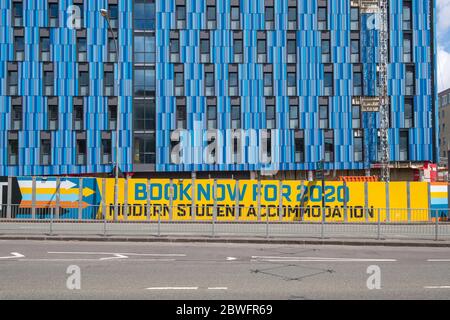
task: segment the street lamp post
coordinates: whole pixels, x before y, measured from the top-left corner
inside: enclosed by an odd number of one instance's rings
[[[119,138],[120,116],[120,82],[121,76],[120,59],[120,55],[119,48],[116,35],[114,31],[111,26],[109,12],[105,9],[101,9],[100,12],[107,22],[108,28],[113,36],[116,51],[118,67],[117,90],[118,99],[117,100],[116,130],[116,135],[115,144],[116,148],[115,171],[115,175],[114,198],[114,219],[117,219],[118,215],[118,189],[119,167],[120,154],[119,149]]]

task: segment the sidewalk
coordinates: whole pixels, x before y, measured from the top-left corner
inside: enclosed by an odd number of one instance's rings
[[[152,236],[145,237],[139,236],[92,236],[74,235],[68,236],[32,235],[7,235],[0,236],[0,240],[25,240],[48,241],[75,241],[98,242],[155,242],[178,243],[233,243],[237,244],[241,243],[252,244],[272,244],[295,245],[327,245],[350,246],[379,246],[402,247],[435,247],[450,248],[450,241],[413,240],[407,239],[403,240],[393,239],[376,240],[366,239],[339,239],[327,238],[323,239],[313,238],[280,238],[248,237],[221,237],[175,236],[160,236],[162,237]]]

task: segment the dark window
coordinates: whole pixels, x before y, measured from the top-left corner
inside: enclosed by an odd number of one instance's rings
[[[257,41],[257,53],[260,54],[266,54],[267,50],[266,45],[266,40],[261,39]]]
[[[360,106],[357,105],[353,105],[352,108],[352,128],[357,129],[361,128],[361,110]]]
[[[22,129],[22,125],[23,113],[22,105],[14,105],[12,106],[11,123],[11,130],[20,130]]]
[[[207,128],[208,130],[213,129],[217,129],[217,106],[215,105],[208,105],[207,110]]]
[[[155,30],[155,4],[154,0],[135,0],[133,13],[134,29],[139,30]]]
[[[41,165],[46,166],[50,165],[51,163],[51,149],[52,151],[51,144],[51,140],[49,139],[42,139],[41,142],[40,150],[41,152]]]
[[[234,53],[237,54],[243,54],[243,41],[240,39],[235,39],[234,42],[234,47],[233,45]]]
[[[319,108],[319,128],[323,129],[327,129],[329,126],[329,109],[328,105],[320,105]]]
[[[141,68],[135,69],[134,74],[134,93],[135,97],[141,97],[154,96],[156,87],[156,80],[155,67],[149,68]]]
[[[116,130],[117,122],[117,105],[112,104],[108,104],[108,112],[109,126],[109,130]]]
[[[275,129],[276,127],[276,110],[275,105],[269,104],[267,105],[266,106],[266,129]]]
[[[111,164],[112,160],[112,146],[111,139],[102,139],[102,146],[101,150],[102,154],[102,164]]]
[[[108,6],[110,19],[110,23],[112,28],[118,28],[119,24],[119,14],[118,5],[114,4],[109,4]]]
[[[295,131],[295,161],[296,163],[300,163],[305,161],[305,145],[304,132],[301,130],[297,130],[299,131]]]
[[[324,141],[325,147],[325,162],[334,162],[334,134],[332,130],[328,130],[326,131],[325,132],[325,137]]]
[[[85,71],[81,71],[79,74],[79,95],[82,96],[88,96],[89,94],[89,72]]]
[[[54,94],[54,72],[52,71],[44,71],[44,95],[49,96],[53,96]]]
[[[177,125],[176,129],[187,129],[187,115],[186,106],[184,105],[177,105],[176,113],[177,121]]]
[[[404,130],[400,131],[400,132],[399,157],[399,161],[408,161],[409,155],[409,135],[408,131]]]
[[[85,165],[86,163],[86,157],[87,151],[86,144],[86,140],[82,139],[77,139],[76,146],[77,157],[76,162],[77,165]]]
[[[16,71],[8,71],[8,81],[9,95],[14,96],[18,95],[18,72]]]
[[[14,38],[15,56],[15,60],[18,61],[23,61],[25,57],[25,48],[24,37],[22,36],[15,36]]]
[[[12,18],[13,26],[22,26],[23,24],[23,18],[24,14],[23,9],[24,11],[23,4],[21,1],[14,1],[12,5]]]
[[[404,33],[403,36],[403,57],[404,63],[408,63],[412,62],[412,34],[410,33]]]
[[[288,21],[291,22],[296,22],[297,20],[297,7],[291,6],[289,7],[288,8]]]
[[[291,104],[289,107],[289,128],[292,129],[298,129],[299,127],[299,106],[296,104]]]
[[[354,63],[358,63],[360,60],[360,44],[359,40],[351,40],[351,62]]]
[[[78,37],[77,40],[78,59],[79,62],[86,62],[87,60],[87,41],[86,37]]]
[[[351,7],[351,30],[357,31],[360,29],[359,26],[359,8],[355,7]]]
[[[200,44],[200,53],[203,54],[209,54],[210,52],[210,43],[209,39],[201,39]]]
[[[415,94],[415,70],[414,65],[410,66],[407,66],[406,69],[406,79],[405,83],[406,87],[406,91],[405,94],[411,96]]]
[[[356,96],[362,96],[363,94],[362,83],[363,85],[362,78],[362,73],[360,72],[354,72],[353,77],[353,95]]]
[[[44,61],[50,61],[51,59],[50,38],[48,37],[41,37],[40,40],[40,48],[41,60]]]
[[[144,131],[155,130],[156,122],[156,107],[154,99],[148,99],[144,100],[135,100],[133,104],[134,130],[137,131]]]
[[[322,40],[321,46],[322,54],[322,63],[329,63],[331,60],[331,52],[330,41],[328,40]]]
[[[48,4],[49,8],[48,12],[49,22],[49,26],[52,27],[58,27],[59,25],[59,7],[58,3],[50,3]]]
[[[362,162],[364,159],[364,154],[363,139],[362,132],[361,132],[357,130],[354,134],[354,145],[353,143],[354,151],[354,161],[357,162]]]
[[[151,63],[156,63],[156,50],[155,35],[153,34],[147,35],[139,34],[134,36],[134,51],[135,63],[142,63],[146,64]]]
[[[79,131],[84,129],[84,107],[81,105],[75,105],[74,107],[73,114],[74,130],[78,130]]]
[[[58,130],[58,122],[59,114],[58,105],[48,105],[48,129],[51,130]]]
[[[240,129],[241,127],[241,106],[239,105],[232,105],[231,108],[231,129]]]
[[[177,6],[176,7],[176,19],[179,21],[186,21],[186,6],[184,5],[179,5]]]
[[[405,128],[410,128],[414,127],[414,103],[413,98],[405,98],[405,107],[404,116]]]
[[[207,20],[210,21],[214,21],[215,23],[216,19],[216,7],[214,6],[207,6]]]
[[[325,72],[324,77],[324,95],[328,96],[332,96],[333,94],[334,88],[333,81],[333,73],[331,72]]]
[[[405,1],[407,0],[403,1],[403,29],[406,30],[411,30],[412,28],[412,2],[410,1]]]
[[[113,96],[114,94],[114,73],[112,72],[105,72],[104,75],[104,95],[107,96]]]
[[[328,27],[327,11],[327,7],[318,7],[317,20],[318,18],[318,30],[326,30]]]
[[[16,166],[18,165],[19,151],[19,147],[18,140],[16,139],[9,139],[8,142],[8,165],[11,166]]]
[[[134,162],[138,164],[152,164],[156,163],[156,140],[154,132],[153,134],[135,134],[134,139]]]

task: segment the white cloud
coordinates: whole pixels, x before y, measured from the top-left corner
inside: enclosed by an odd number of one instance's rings
[[[440,92],[446,89],[450,88],[450,53],[446,51],[441,47],[438,47],[437,61],[438,73],[438,88],[439,92]]]
[[[438,0],[437,3],[437,13],[438,17],[437,22],[438,30],[438,34],[441,34],[447,32],[450,28],[450,0]]]

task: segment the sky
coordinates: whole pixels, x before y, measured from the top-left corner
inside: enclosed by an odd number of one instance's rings
[[[437,35],[438,49],[437,47],[438,55],[438,88],[440,92],[446,89],[450,88],[450,0],[437,0]]]

